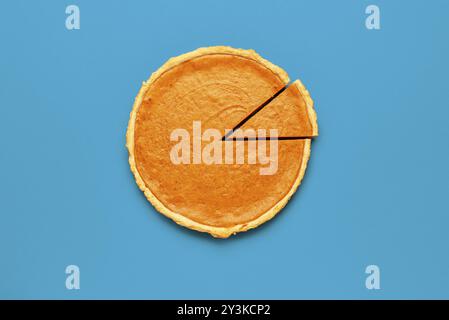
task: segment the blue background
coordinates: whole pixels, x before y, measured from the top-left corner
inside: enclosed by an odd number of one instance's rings
[[[449,1],[421,1],[245,1],[78,1],[2,1],[0,18],[0,298],[424,298],[449,298],[449,125],[449,40]],[[278,218],[253,231],[222,241],[178,226],[156,212],[135,185],[126,159],[125,132],[133,100],[142,82],[168,58],[210,44],[252,48],[305,83],[314,98],[320,126],[320,137],[313,142],[311,162],[302,186]],[[365,7],[373,2],[381,7],[381,31],[370,31],[365,28]],[[65,27],[65,7],[71,3],[81,7],[81,30],[68,31]],[[65,266],[75,264],[81,268],[81,291],[65,289]],[[372,263],[381,268],[381,290],[365,289],[365,268]]]

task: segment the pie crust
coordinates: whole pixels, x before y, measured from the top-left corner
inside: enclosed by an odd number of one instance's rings
[[[144,158],[149,154],[149,159],[157,160],[161,159],[157,151],[150,150],[153,146],[140,136],[150,137],[151,127],[146,117],[151,116],[151,111],[156,104],[154,96],[161,100],[166,99],[166,95],[159,95],[161,90],[170,90],[170,83],[161,86],[164,77],[169,77],[170,72],[175,73],[178,67],[199,59],[216,55],[222,57],[226,55],[249,60],[249,64],[256,62],[264,68],[269,70],[276,79],[277,87],[286,85],[289,81],[288,76],[284,70],[264,59],[252,50],[244,50],[221,46],[217,47],[201,48],[168,60],[161,68],[152,74],[148,81],[144,82],[136,98],[130,116],[126,138],[126,143],[129,153],[129,164],[138,186],[144,193],[146,197],[158,211],[182,226],[195,230],[208,233],[215,237],[226,238],[233,234],[254,228],[271,219],[285,206],[300,184],[305,172],[310,153],[311,139],[306,139],[295,141],[285,141],[279,143],[280,151],[284,150],[286,155],[281,155],[279,160],[282,177],[289,180],[283,184],[272,184],[277,188],[288,186],[286,190],[277,193],[278,199],[267,201],[262,212],[254,213],[261,208],[254,209],[248,204],[252,211],[251,215],[247,215],[243,212],[244,219],[229,212],[231,218],[223,217],[224,210],[215,215],[208,212],[203,220],[198,206],[191,210],[194,214],[190,214],[188,208],[171,204],[167,199],[171,199],[169,195],[161,195],[157,189],[166,181],[151,181],[158,179],[159,174],[168,179],[172,178],[158,161],[154,162]],[[316,119],[312,100],[304,86],[296,83],[306,102],[311,122],[314,127],[313,132],[317,132]],[[233,166],[228,170],[244,173],[255,169],[247,166]],[[248,192],[251,192],[251,185],[253,177],[258,186],[266,181],[273,181],[254,176],[248,180]],[[201,174],[195,174],[191,179],[197,181],[201,178]],[[169,112],[160,105],[155,110],[162,112]],[[232,181],[231,177],[222,177],[226,181]],[[171,181],[167,184],[173,187],[176,181]],[[164,132],[160,125],[154,129]],[[196,172],[206,167],[198,166]],[[190,181],[188,178],[185,184],[189,185]],[[153,163],[155,168],[150,168]],[[157,166],[159,171],[154,171]],[[143,108],[139,118],[141,107]],[[234,186],[225,186],[231,188]]]

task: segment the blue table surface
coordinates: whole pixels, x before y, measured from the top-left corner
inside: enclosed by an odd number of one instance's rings
[[[0,8],[0,298],[56,298],[60,299],[97,298],[235,298],[293,299],[298,298],[374,299],[385,298],[449,298],[449,97],[449,2],[441,0],[423,1],[262,1],[73,1],[3,1]],[[300,189],[278,217],[256,230],[223,241],[180,227],[156,212],[136,186],[127,163],[125,135],[130,109],[142,81],[170,57],[212,44],[251,48],[288,71],[291,79],[300,78],[314,97],[320,128],[320,137],[314,141],[308,170]],[[81,268],[81,290],[65,289],[65,267],[73,263]],[[381,9],[381,30],[367,30],[365,8],[373,2]],[[71,3],[80,6],[81,30],[67,30],[65,7]],[[365,267],[374,264],[381,269],[381,290],[367,290]]]

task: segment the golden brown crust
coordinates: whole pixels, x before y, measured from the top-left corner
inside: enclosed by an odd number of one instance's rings
[[[215,46],[209,47],[199,48],[193,51],[171,58],[162,66],[155,72],[151,76],[145,84],[149,85],[162,75],[164,73],[174,67],[182,63],[193,59],[202,56],[216,54],[227,54],[234,55],[250,59],[258,62],[270,70],[275,74],[287,84],[290,81],[287,73],[281,68],[275,65],[269,61],[263,58],[253,50],[239,49],[234,48],[226,46]]]
[[[317,116],[314,107],[314,103],[310,95],[310,94],[301,81],[299,79],[294,81],[292,85],[297,87],[303,98],[306,104],[309,120],[312,126],[312,135],[310,136],[314,137],[318,136],[318,129]]]
[[[245,231],[256,227],[272,218],[283,208],[299,186],[304,175],[310,154],[310,146],[311,142],[308,138],[304,144],[302,162],[298,174],[292,186],[285,196],[270,209],[255,219],[251,221],[227,227],[222,227],[212,226],[197,222],[171,210],[158,199],[146,185],[137,168],[135,156],[135,126],[137,113],[147,91],[150,86],[163,74],[174,67],[191,59],[205,55],[218,54],[229,54],[244,57],[258,62],[268,68],[281,79],[288,84],[288,77],[285,71],[262,58],[252,50],[248,50],[236,49],[228,47],[211,47],[209,48],[201,48],[189,53],[168,60],[160,69],[153,73],[149,80],[143,84],[135,100],[133,108],[131,112],[126,138],[127,140],[126,145],[129,151],[129,163],[137,184],[144,193],[146,197],[158,211],[181,225],[194,230],[209,233],[215,237],[225,238],[235,233]],[[308,104],[313,112],[313,103],[307,93],[310,100]]]

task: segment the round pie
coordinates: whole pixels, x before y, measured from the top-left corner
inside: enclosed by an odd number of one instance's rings
[[[147,198],[158,211],[183,226],[222,238],[256,227],[275,216],[286,204],[298,187],[305,172],[310,153],[311,138],[318,134],[313,102],[304,86],[298,81],[285,89],[290,81],[285,71],[264,59],[252,50],[245,50],[225,47],[204,48],[170,59],[143,84],[134,102],[127,131],[127,147],[129,151],[129,163],[138,185]],[[277,129],[281,137],[277,140],[244,140],[237,142],[238,134],[233,138],[215,143],[220,145],[220,153],[232,149],[230,160],[211,164],[204,161],[195,161],[195,138],[190,139],[188,143],[193,151],[188,154],[186,162],[174,162],[171,156],[175,143],[173,133],[181,129],[193,138],[195,125],[199,125],[203,133],[212,128],[224,135],[227,129],[233,129],[247,116],[251,116],[241,129]],[[250,154],[254,147],[261,148],[261,143],[266,143],[266,149],[277,148],[276,169],[273,174],[261,174],[262,170],[274,162],[250,163]],[[246,161],[237,161],[238,143],[242,146]],[[254,115],[254,110],[283,90],[280,94]],[[280,139],[286,135],[292,135],[292,139]],[[200,143],[207,145],[204,135]]]

